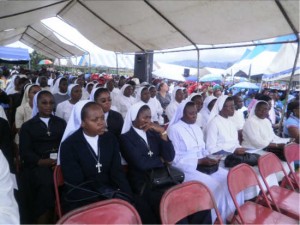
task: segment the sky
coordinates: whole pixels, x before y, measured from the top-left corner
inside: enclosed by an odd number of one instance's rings
[[[111,63],[115,64],[115,52],[107,51],[95,45],[78,32],[77,30],[61,20],[56,17],[46,19],[41,21],[44,23],[44,24],[56,32],[59,39],[64,42],[72,45],[69,41],[79,46],[92,54],[92,64],[98,64],[99,61],[104,61],[104,58],[108,58],[107,62],[102,63]],[[230,49],[206,50],[200,52],[200,60],[207,62],[231,62],[236,61],[242,56],[246,49],[247,48],[234,48]],[[185,60],[197,60],[197,51],[187,51],[189,52],[166,53],[162,54],[160,53],[154,54],[154,61],[168,63]],[[12,47],[22,47],[28,48],[31,53],[33,50],[20,42],[16,42],[8,46]],[[133,55],[120,56],[126,60],[133,61]],[[67,41],[65,38],[62,37],[67,37]],[[180,49],[186,49],[185,47]]]

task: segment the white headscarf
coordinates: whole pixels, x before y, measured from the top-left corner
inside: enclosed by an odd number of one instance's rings
[[[137,91],[136,98],[136,102],[142,101],[141,98],[141,94],[144,89],[147,89],[148,91],[148,88],[144,86],[140,87]]]
[[[120,90],[121,97],[122,96],[124,96],[124,92],[127,87],[132,85],[128,84],[124,84]],[[126,97],[126,96],[125,95],[125,97]]]
[[[39,95],[43,92],[43,93],[46,92],[50,93],[52,96],[51,92],[50,92],[46,90],[42,90],[38,92],[37,92],[34,97],[33,102],[32,117],[36,116],[37,114],[38,112],[39,114],[38,104],[37,100]]]
[[[15,79],[20,76],[16,75],[13,75],[10,81],[5,90],[6,94],[9,95],[14,93],[15,89],[15,85],[14,82],[15,84]]]
[[[207,118],[209,114],[210,116],[210,109],[209,111],[208,106],[212,100],[213,101],[214,99],[218,99],[214,96],[212,94],[211,96],[207,96],[204,101],[203,104],[203,106],[201,110],[200,109],[200,114],[203,115],[207,115]]]
[[[71,94],[72,90],[75,86],[79,86],[79,84],[70,84],[68,87],[68,88],[67,92],[71,99]]]
[[[65,130],[63,136],[61,140],[61,143],[65,140],[77,130],[80,128],[81,124],[81,114],[82,108],[89,102],[93,102],[89,100],[81,100],[75,104],[73,108],[69,119]],[[59,158],[60,152],[60,148],[59,146],[58,161],[57,163],[59,166],[60,162],[60,156]]]
[[[202,98],[202,92],[198,92],[200,93],[192,93],[188,98],[191,102],[192,100],[192,98],[196,96],[201,96]]]
[[[184,109],[187,103],[192,101],[189,101],[191,100],[186,99],[182,101],[178,106],[176,111],[174,115],[169,123],[168,127],[170,127],[178,122],[182,118],[184,113]]]
[[[225,95],[221,95],[217,100],[215,104],[210,113],[210,116],[208,120],[207,124],[215,117],[218,115],[219,115],[219,113],[222,109],[227,98],[231,96]]]
[[[58,93],[59,91],[59,86],[61,79],[64,79],[62,78],[67,79],[63,77],[61,77],[56,80],[54,85],[52,89],[52,93],[53,95]]]
[[[94,96],[96,92],[100,87],[96,88],[93,88],[90,95],[89,100],[94,101],[95,101],[95,96]]]
[[[133,104],[127,112],[126,116],[124,120],[124,124],[123,125],[121,134],[123,134],[129,131],[132,125],[132,122],[136,119],[138,112],[142,106],[147,105],[141,101],[134,104]]]
[[[176,98],[176,92],[179,90],[184,90],[185,88],[178,86],[176,86],[173,90],[171,97],[171,102],[174,101],[176,101],[175,96]]]
[[[92,84],[94,87],[94,82],[90,82],[88,83],[87,83],[84,89],[88,94],[88,86]]]
[[[29,89],[34,86],[39,86],[36,84],[27,84],[25,87],[25,89],[21,104],[22,105],[24,105],[29,102],[29,98],[28,93],[29,95]]]
[[[259,100],[255,102],[251,108],[249,115],[249,118],[255,115],[255,113],[256,107],[259,102],[263,102],[267,104],[269,106],[268,102],[261,100]]]

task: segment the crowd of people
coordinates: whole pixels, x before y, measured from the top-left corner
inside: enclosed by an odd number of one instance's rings
[[[222,157],[210,157],[221,150],[238,155],[243,155],[249,150],[258,150],[260,155],[265,150],[274,149],[282,153],[285,144],[291,141],[299,143],[299,93],[288,97],[287,111],[283,113],[284,99],[276,90],[264,90],[259,93],[252,90],[243,90],[234,94],[222,85],[209,86],[205,84],[199,85],[193,90],[183,83],[172,84],[159,80],[141,83],[135,78],[115,77],[84,80],[83,76],[75,77],[58,73],[44,74],[37,76],[29,76],[16,72],[10,76],[5,89],[0,89],[0,199],[0,223],[54,223],[54,208],[55,202],[53,172],[54,167],[60,164],[65,182],[62,192],[62,207],[64,213],[82,206],[105,199],[116,197],[127,201],[134,205],[142,218],[143,223],[160,224],[159,206],[162,195],[170,187],[158,188],[147,185],[149,170],[172,164],[184,173],[184,182],[194,180],[203,182],[212,192],[218,208],[224,221],[236,210],[227,187],[227,179],[228,169],[220,166],[216,172],[207,174],[198,167],[218,165]],[[196,223],[210,224],[216,219],[215,212],[203,211],[182,219],[181,223]],[[10,174],[16,174],[18,190],[14,192],[14,186]],[[241,205],[247,199],[241,192],[237,199]],[[278,124],[282,116],[284,121],[282,132]]]

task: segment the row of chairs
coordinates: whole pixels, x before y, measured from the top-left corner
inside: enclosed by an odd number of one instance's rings
[[[293,172],[288,175],[283,168],[280,160],[272,152],[260,157],[258,164],[260,173],[267,188],[267,192],[264,191],[253,168],[245,164],[241,164],[231,169],[228,175],[228,188],[236,207],[236,211],[234,215],[230,216],[230,223],[249,224],[292,224],[299,223],[299,194],[295,190],[295,185],[299,187],[299,179],[294,177],[299,177],[299,173]],[[175,186],[167,191],[162,198],[160,206],[160,210],[161,220],[163,224],[174,224],[187,216],[195,213],[199,211],[214,209],[216,213],[217,217],[215,224],[223,224],[221,217],[211,192],[204,184],[196,181],[192,181]],[[54,174],[55,178],[56,202],[57,213],[59,218],[58,224],[90,223],[113,224],[141,224],[141,220],[135,209],[128,203],[118,199],[114,199],[98,202],[72,211],[68,213],[61,218],[62,214],[60,206],[59,192],[57,187],[63,184],[63,177],[59,166],[56,166]],[[239,206],[236,199],[237,194],[252,186],[258,186],[260,190],[260,194],[256,202],[250,201],[245,202],[242,206]],[[283,188],[282,186],[269,186],[266,179],[270,174],[280,172],[284,173],[287,185],[290,189]],[[295,144],[286,146],[285,153],[291,172],[293,170],[290,165],[293,161],[299,160],[299,145]],[[291,179],[295,179],[292,183]]]

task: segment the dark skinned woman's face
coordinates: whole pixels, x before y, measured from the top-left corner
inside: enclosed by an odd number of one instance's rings
[[[194,124],[196,122],[197,118],[197,109],[195,105],[188,105],[190,106],[186,106],[184,109],[182,120],[186,123],[189,124]]]

